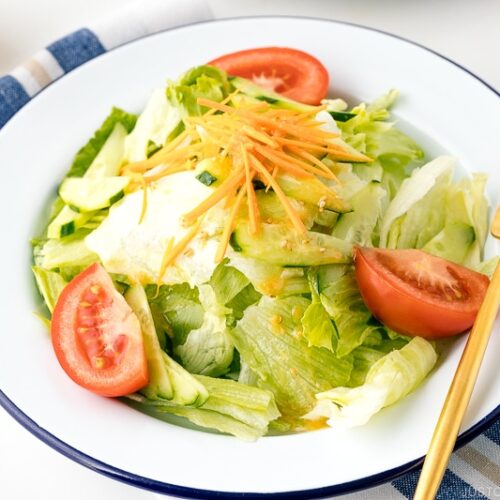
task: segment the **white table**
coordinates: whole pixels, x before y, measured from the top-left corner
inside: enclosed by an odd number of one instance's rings
[[[283,14],[333,18],[376,27],[419,42],[445,55],[466,67],[495,87],[500,89],[500,65],[494,55],[500,45],[500,32],[497,27],[500,16],[500,2],[494,0],[356,0],[208,0],[217,18],[261,14]],[[75,500],[139,500],[154,497],[151,493],[133,488],[105,478],[74,463],[51,449],[30,434],[0,409],[0,498],[8,500],[28,499]],[[0,75],[7,72],[38,49],[65,34],[100,16],[108,14],[133,0],[0,0]],[[369,498],[369,495],[348,495],[353,499]]]

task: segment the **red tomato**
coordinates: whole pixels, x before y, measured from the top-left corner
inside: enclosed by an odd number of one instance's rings
[[[97,262],[75,277],[65,288],[59,298],[53,313],[51,330],[52,342],[57,357],[65,372],[78,384],[93,392],[104,396],[115,397],[131,393],[148,384],[148,373],[140,324],[137,318],[122,296],[116,290],[110,277]]]
[[[355,252],[355,272],[362,296],[367,306],[377,318],[390,328],[402,334],[433,339],[454,335],[465,331],[472,326],[489,284],[489,279],[482,274],[419,250],[392,250],[357,248]]]
[[[307,53],[295,49],[279,47],[266,47],[241,51],[225,55],[213,60],[208,64],[219,68],[234,76],[239,76],[252,80],[256,84],[268,90],[277,92],[288,98],[308,104],[317,105],[328,94],[329,76],[325,67],[314,57]]]

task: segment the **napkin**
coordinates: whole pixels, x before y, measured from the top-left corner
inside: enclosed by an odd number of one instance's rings
[[[213,17],[210,9],[205,0],[141,0],[115,12],[112,17],[97,21],[58,40],[39,51],[28,60],[15,68],[7,75],[0,77],[0,129],[22,107],[41,90],[54,81],[84,63],[118,46],[138,38],[179,26],[208,20]]]
[[[111,19],[100,20],[61,38],[35,54],[27,61],[14,69],[7,75],[0,78],[0,128],[23,106],[47,85],[84,63],[118,46],[138,38],[174,27],[212,19],[210,8],[204,0],[143,0],[116,12]],[[436,499],[500,499],[500,420],[497,420],[491,427],[453,454]],[[359,492],[341,496],[342,500],[399,500],[412,498],[418,480],[420,469],[401,476],[389,483]],[[369,481],[360,481],[358,485],[361,489]],[[496,412],[500,415],[499,407]]]

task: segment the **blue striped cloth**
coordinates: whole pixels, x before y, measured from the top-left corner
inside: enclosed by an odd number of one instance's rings
[[[181,0],[168,2],[164,0],[143,0],[139,4],[117,12],[112,21],[102,21],[87,28],[83,28],[58,40],[36,54],[28,61],[14,69],[10,74],[0,78],[0,128],[21,108],[42,89],[56,79],[112,48],[142,36],[177,26],[211,18],[211,11],[203,0]],[[437,497],[439,499],[500,499],[500,419],[470,443],[453,454]],[[420,471],[414,471],[384,485],[340,497],[346,500],[398,500],[412,498]]]

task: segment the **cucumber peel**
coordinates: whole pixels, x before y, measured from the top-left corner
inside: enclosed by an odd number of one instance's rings
[[[80,213],[85,212],[91,212],[109,207],[124,196],[124,190],[131,181],[128,177],[118,177],[90,178],[68,178],[64,180],[59,189],[59,194],[62,200],[76,212]]]

